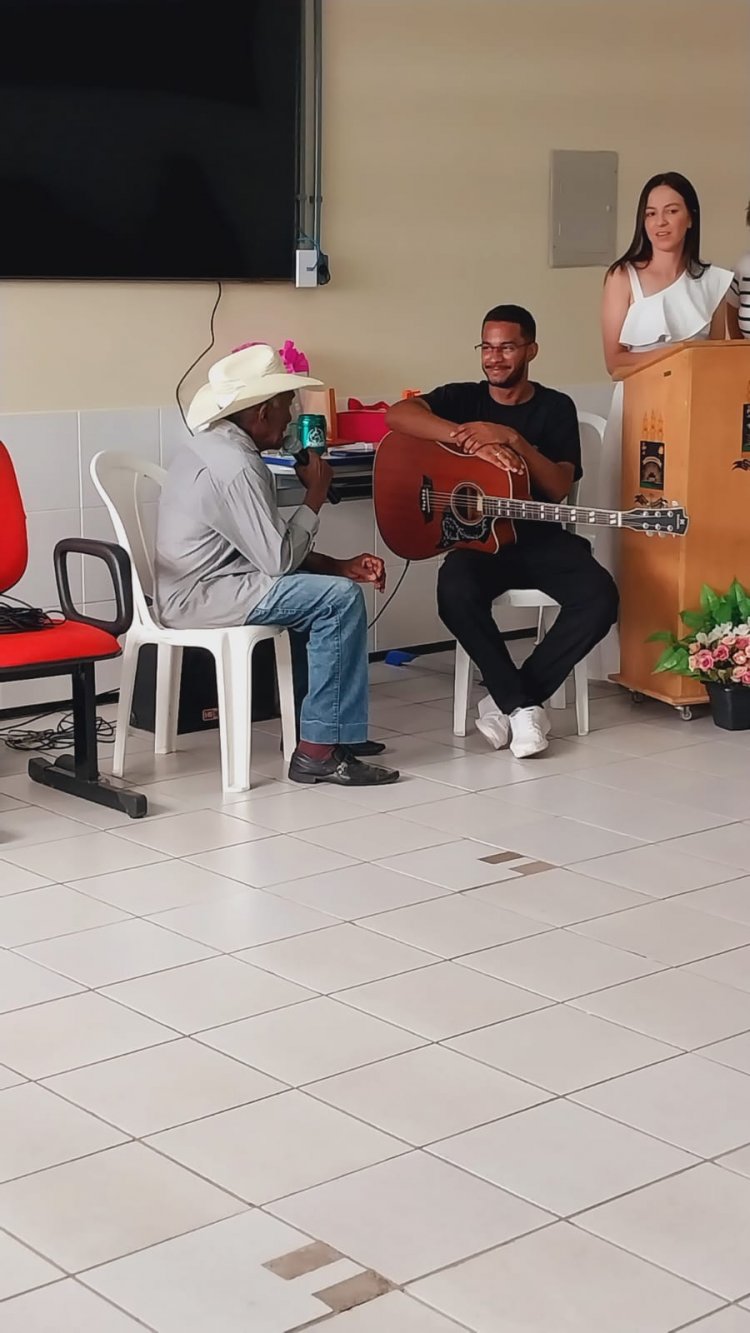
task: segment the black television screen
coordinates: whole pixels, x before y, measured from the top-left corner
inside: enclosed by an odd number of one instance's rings
[[[0,276],[37,278],[290,280],[293,276],[296,222],[298,94],[302,0],[0,0]]]

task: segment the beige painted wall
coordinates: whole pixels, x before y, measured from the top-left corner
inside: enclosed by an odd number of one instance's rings
[[[473,374],[478,321],[488,304],[513,299],[529,305],[538,317],[543,351],[539,373],[551,383],[585,382],[603,378],[597,325],[601,269],[550,271],[547,265],[548,158],[550,148],[613,149],[620,153],[620,242],[629,240],[636,197],[644,179],[656,170],[679,169],[694,179],[703,202],[706,255],[727,266],[744,243],[743,214],[748,194],[747,141],[750,100],[747,66],[750,13],[746,0],[469,0],[325,0],[325,238],[334,276],[328,289],[301,291],[279,286],[228,287],[217,321],[219,354],[242,340],[294,338],[310,355],[314,370],[343,393],[382,394]],[[166,404],[180,375],[205,343],[213,290],[206,284],[0,283],[0,320],[3,330],[0,412]]]

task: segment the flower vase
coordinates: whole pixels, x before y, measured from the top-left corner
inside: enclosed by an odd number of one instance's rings
[[[706,687],[709,697],[714,724],[723,729],[734,731],[750,729],[750,687],[739,684],[725,684],[717,682],[706,682]]]

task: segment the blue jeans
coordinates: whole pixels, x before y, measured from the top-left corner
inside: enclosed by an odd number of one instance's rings
[[[309,687],[301,705],[300,739],[319,744],[355,744],[367,740],[368,718],[368,679],[367,624],[364,600],[360,586],[346,578],[298,572],[281,577],[247,619],[248,624],[284,626],[291,630],[293,658],[299,663],[299,654],[306,641]]]

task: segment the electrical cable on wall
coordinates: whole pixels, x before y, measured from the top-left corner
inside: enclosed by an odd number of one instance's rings
[[[180,396],[180,392],[187,378],[205,356],[212,350],[216,343],[215,326],[215,318],[223,293],[223,285],[221,280],[217,280],[217,295],[209,318],[210,341],[184,373],[176,386],[175,395],[178,408],[186,429],[194,436],[194,433],[188,424]]]

